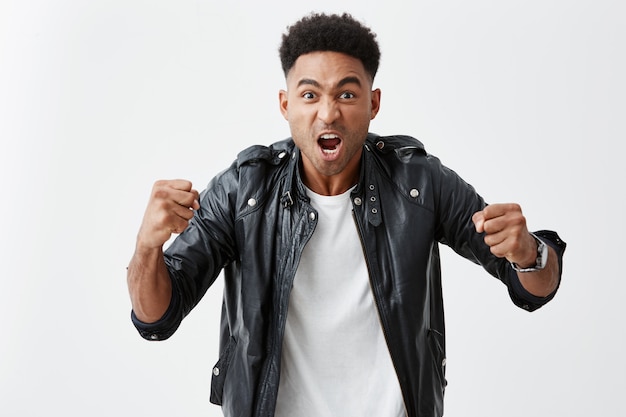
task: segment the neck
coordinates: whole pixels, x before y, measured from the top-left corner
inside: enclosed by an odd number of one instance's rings
[[[360,168],[360,158],[355,158],[353,162],[349,163],[342,171],[337,174],[331,175],[325,175],[311,168],[307,160],[302,160],[301,171],[300,169],[302,181],[309,189],[318,194],[328,196],[339,195],[344,193],[358,183]]]
[[[331,183],[323,183],[304,181],[304,183],[309,189],[317,194],[326,196],[330,196],[339,195],[344,193],[351,188],[357,183],[356,178],[353,182]]]

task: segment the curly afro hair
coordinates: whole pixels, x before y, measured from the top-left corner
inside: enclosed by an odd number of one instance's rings
[[[346,13],[339,15],[335,14],[331,15],[312,13],[287,28],[287,33],[283,34],[279,53],[283,71],[286,77],[299,56],[316,51],[330,51],[343,53],[360,60],[373,81],[378,69],[380,58],[380,52],[375,33]]]

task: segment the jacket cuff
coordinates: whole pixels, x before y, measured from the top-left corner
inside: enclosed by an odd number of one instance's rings
[[[557,286],[552,293],[545,297],[538,297],[528,292],[522,285],[516,271],[510,268],[509,277],[509,293],[514,304],[521,308],[530,312],[536,310],[546,304],[553,299],[561,283],[563,259],[563,255],[567,244],[562,240],[556,232],[544,230],[532,232],[544,241],[548,245],[553,248],[557,256],[558,260],[559,273]]]
[[[145,323],[138,319],[134,311],[131,310],[131,320],[141,336],[142,337],[147,340],[153,341],[166,340],[175,332],[181,323],[181,319],[177,316],[176,312],[179,311],[179,297],[175,296],[177,292],[173,291],[171,300],[167,310],[159,320],[153,323]]]

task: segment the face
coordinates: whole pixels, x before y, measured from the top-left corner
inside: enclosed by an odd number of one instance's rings
[[[291,134],[302,155],[303,179],[308,187],[321,194],[331,195],[343,192],[356,183],[358,177],[361,153],[368,131],[370,122],[378,113],[380,101],[380,90],[372,90],[372,80],[365,70],[360,60],[341,53],[324,51],[301,55],[287,75],[287,91],[281,91],[279,96],[281,112],[290,125]]]

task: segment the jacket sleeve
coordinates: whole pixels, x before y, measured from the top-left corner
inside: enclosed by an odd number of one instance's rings
[[[200,209],[195,212],[186,230],[176,238],[165,251],[164,256],[172,283],[172,296],[169,308],[159,321],[149,324],[139,321],[133,312],[131,318],[140,335],[149,340],[163,340],[169,338],[176,330],[183,319],[198,303],[226,265],[237,257],[235,230],[235,207],[237,184],[238,180],[236,166],[234,166],[215,177],[200,195]]]
[[[485,202],[475,189],[452,170],[442,165],[438,159],[432,156],[428,156],[431,167],[433,186],[437,191],[436,208],[438,219],[438,230],[437,240],[451,247],[457,253],[475,263],[479,264],[492,275],[502,281],[507,287],[510,296],[515,305],[528,311],[534,311],[548,302],[554,297],[556,290],[547,297],[536,297],[524,289],[520,282],[516,272],[506,259],[495,257],[484,242],[484,233],[477,233],[472,220],[472,215],[486,206]],[[561,279],[562,259],[566,244],[560,238],[556,232],[550,231],[537,231],[536,234],[549,245],[554,248],[558,257],[559,269],[559,284]]]

